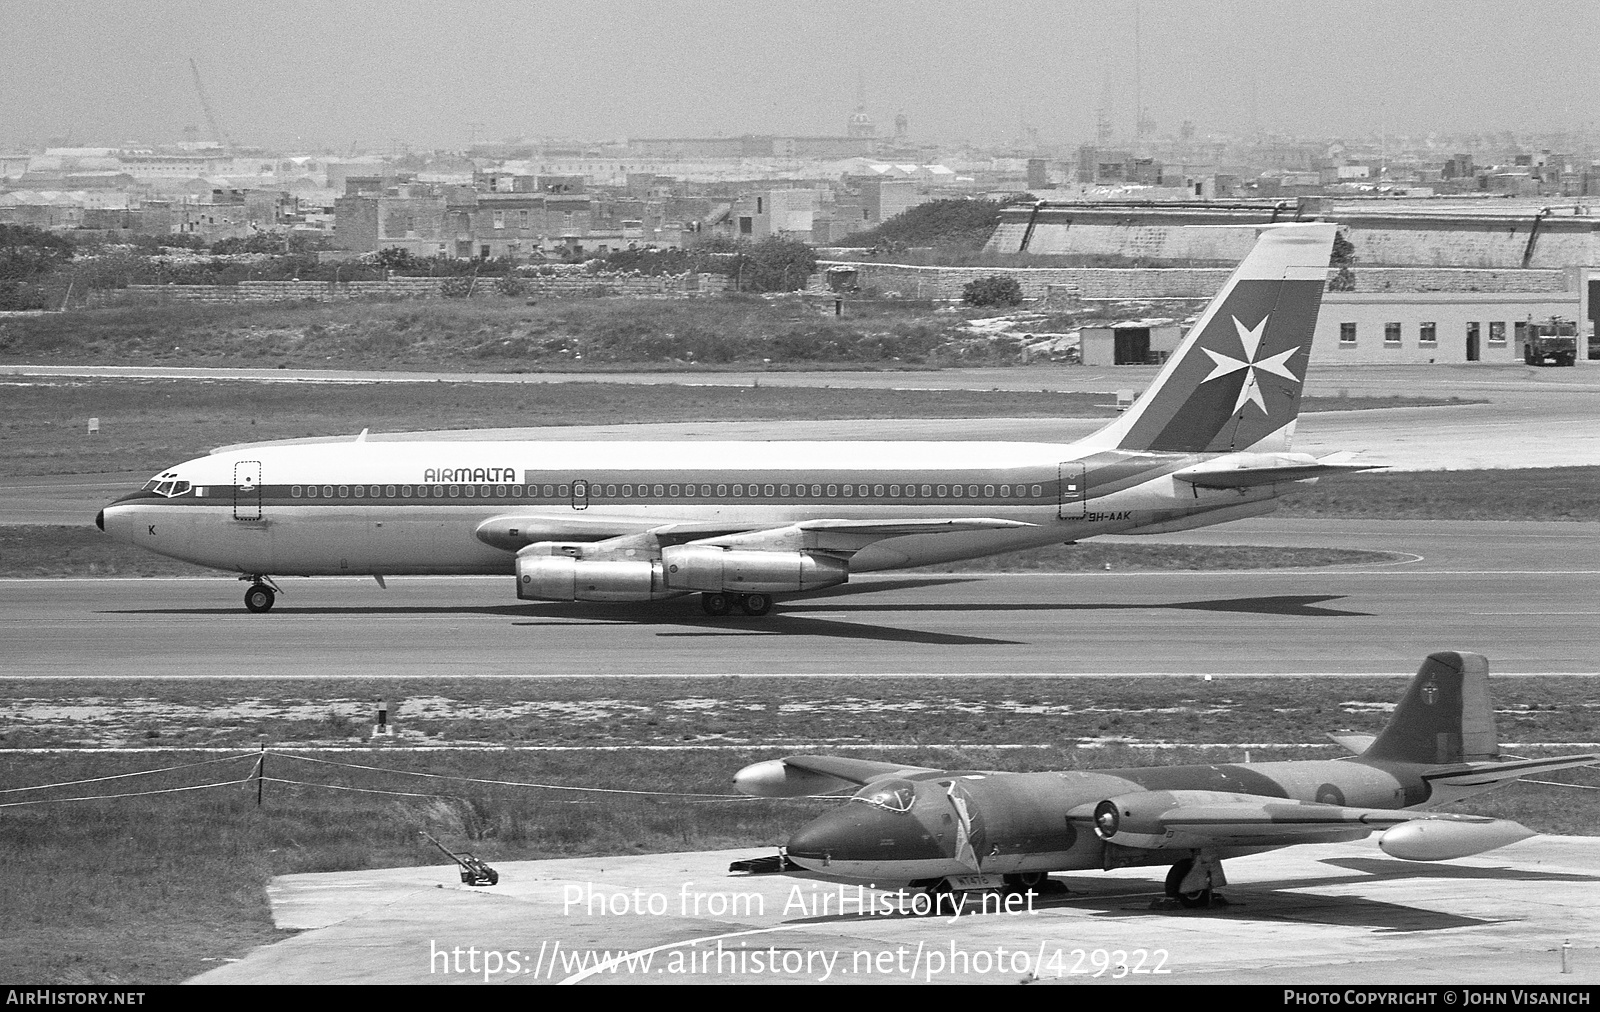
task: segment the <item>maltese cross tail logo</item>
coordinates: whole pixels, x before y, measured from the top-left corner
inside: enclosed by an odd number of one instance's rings
[[[1287,360],[1300,350],[1299,346],[1264,359],[1257,359],[1262,338],[1270,316],[1264,318],[1253,328],[1248,328],[1234,316],[1233,320],[1244,354],[1244,359],[1233,358],[1208,348],[1201,349],[1214,361],[1214,369],[1201,383],[1209,382],[1245,369],[1246,375],[1233,410],[1236,414],[1249,402],[1253,402],[1264,414],[1268,413],[1257,380],[1257,370],[1300,382],[1287,366]]]

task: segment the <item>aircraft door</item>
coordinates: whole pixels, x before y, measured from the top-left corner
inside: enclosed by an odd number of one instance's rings
[[[573,482],[571,488],[571,505],[574,510],[582,510],[587,509],[589,496],[589,483],[581,478]]]
[[[236,521],[259,521],[262,516],[262,493],[261,489],[262,465],[257,461],[238,461],[234,468],[233,497],[233,516]]]
[[[1082,519],[1086,514],[1087,490],[1085,464],[1078,462],[1061,462],[1058,469],[1058,519]]]

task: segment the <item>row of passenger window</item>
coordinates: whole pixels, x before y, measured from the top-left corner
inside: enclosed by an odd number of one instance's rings
[[[597,484],[580,481],[571,484],[517,485],[322,485],[292,486],[290,492],[292,498],[524,498],[613,498],[747,497],[762,498],[803,496],[826,497],[1017,498],[1038,497],[1043,494],[1043,485],[1009,484],[994,485],[874,484],[725,484]]]

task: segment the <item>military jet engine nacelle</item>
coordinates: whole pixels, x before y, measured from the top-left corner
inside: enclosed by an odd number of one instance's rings
[[[1096,835],[1102,840],[1128,847],[1159,849],[1188,846],[1189,842],[1168,834],[1168,829],[1160,822],[1161,816],[1182,804],[1170,791],[1152,791],[1126,795],[1102,801],[1093,810],[1093,824]]]
[[[646,601],[675,595],[664,587],[661,562],[636,560],[610,561],[581,559],[563,555],[542,555],[520,554],[516,561],[517,587],[518,597],[523,599],[561,601]]]
[[[666,585],[673,590],[735,593],[739,594],[760,593],[765,594],[813,590],[847,582],[849,574],[848,562],[828,556],[794,552],[774,552],[724,549],[702,545],[681,545],[664,548],[661,555]]]

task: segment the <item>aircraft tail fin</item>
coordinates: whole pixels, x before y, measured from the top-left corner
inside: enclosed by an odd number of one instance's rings
[[[1282,451],[1289,449],[1332,249],[1335,227],[1332,223],[1287,223],[1260,226],[1256,244],[1210,303],[1143,396],[1129,410],[1090,439],[1108,449],[1185,452]]]
[[[1500,755],[1488,683],[1488,661],[1479,654],[1449,651],[1433,653],[1425,660],[1385,728],[1362,754],[1363,759],[1435,765],[1496,761]]]

